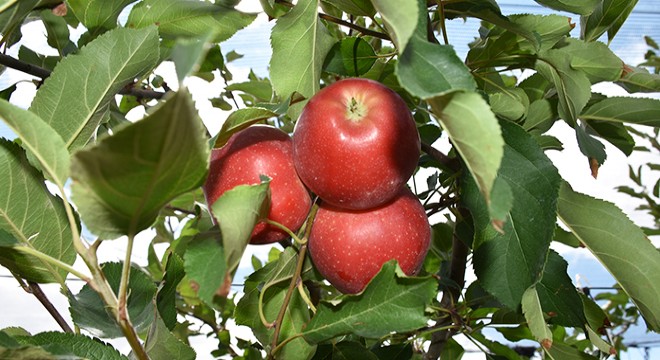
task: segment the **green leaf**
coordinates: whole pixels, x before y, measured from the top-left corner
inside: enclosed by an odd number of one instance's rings
[[[277,117],[278,114],[268,109],[257,107],[249,107],[245,108],[239,109],[230,114],[223,124],[221,129],[214,141],[214,148],[219,148],[225,145],[232,135],[239,131],[244,129],[252,125],[263,121],[273,117]]]
[[[326,58],[324,64],[324,71],[343,76],[359,76],[364,74],[370,70],[376,60],[376,55],[374,50],[368,42],[359,37],[347,37],[334,45]]]
[[[70,33],[66,22],[63,17],[55,15],[51,10],[43,10],[40,14],[47,32],[47,43],[53,48],[58,50],[59,55],[62,57],[77,50],[77,48],[73,42],[69,39]]]
[[[631,0],[628,7],[627,7],[622,11],[620,16],[614,21],[612,25],[608,30],[608,43],[612,41],[629,16],[632,12],[634,7],[637,3],[637,0]]]
[[[233,272],[238,266],[244,251],[249,242],[253,229],[258,222],[266,218],[270,207],[270,193],[269,180],[256,185],[240,185],[226,192],[211,205],[211,211],[219,224],[226,261],[226,268],[229,273]]]
[[[537,3],[555,10],[564,11],[582,15],[587,15],[591,14],[599,3],[600,0],[584,0],[580,1],[566,0],[535,0]]]
[[[189,279],[195,282],[199,298],[208,304],[212,306],[214,296],[217,290],[223,283],[225,279],[226,271],[225,255],[221,245],[214,235],[209,237],[196,238],[189,244],[184,256],[185,266],[185,272]]]
[[[446,132],[468,168],[471,174],[475,179],[480,190],[488,202],[503,154],[504,143],[498,122],[485,100],[478,93],[467,93],[459,92],[453,94],[428,100],[434,115]]]
[[[614,122],[619,122],[656,127],[660,127],[660,100],[648,98],[616,97],[610,97],[599,101],[583,111],[579,118],[586,120],[594,120]]]
[[[349,14],[360,16],[365,16],[370,17],[374,15],[376,11],[370,0],[323,0],[335,6],[340,10]]]
[[[110,345],[96,339],[84,335],[58,332],[43,332],[32,336],[18,336],[14,337],[23,345],[28,345],[39,346],[50,353],[55,355],[66,356],[74,355],[81,358],[93,360],[128,360],[128,358],[120,353]]]
[[[69,296],[70,310],[73,321],[78,326],[86,330],[92,335],[105,338],[115,338],[124,336],[122,331],[98,294],[89,284],[85,284],[78,294]],[[152,280],[140,268],[133,268],[129,277],[129,294],[127,302],[127,309],[131,322],[138,332],[148,329],[154,319],[154,308],[153,299],[156,292],[156,287]],[[115,294],[118,292],[122,270],[122,263],[103,263],[102,267],[104,275]]]
[[[335,40],[330,34],[318,17],[319,0],[300,0],[289,13],[279,18],[271,33],[271,42],[273,54],[270,63],[271,82],[276,93],[282,98],[288,97],[296,91],[306,98],[310,98],[319,90],[319,86],[323,63]],[[302,102],[289,109],[289,114],[292,119],[296,119],[304,103]]]
[[[576,39],[566,38],[567,45],[560,49],[569,54],[570,60],[570,66],[574,69],[579,70],[585,73],[589,79],[591,83],[595,83],[605,81],[613,81],[617,80],[621,77],[624,65],[623,61],[611,51],[609,47],[603,43],[599,42],[586,42]]]
[[[512,121],[516,121],[527,116],[528,111],[530,104],[527,96],[523,89],[519,88],[502,88],[501,91],[493,92],[489,94],[489,101],[492,111],[497,115],[505,119]]]
[[[600,121],[588,121],[586,123],[589,132],[591,132],[608,141],[619,149],[627,156],[631,154],[634,148],[635,144],[634,140],[624,125],[625,124],[620,123]]]
[[[10,247],[18,245],[20,245],[19,241],[11,234],[8,232],[2,229],[0,229],[0,247]]]
[[[230,38],[239,30],[245,28],[256,18],[256,14],[248,14],[240,12],[232,8],[215,5],[208,2],[202,2],[194,0],[146,0],[137,4],[132,8],[127,21],[127,27],[143,28],[156,24],[161,35],[168,38],[183,37],[200,37],[212,32],[214,42],[221,42]]]
[[[205,56],[209,49],[208,43],[211,39],[211,33],[208,33],[197,38],[190,38],[178,39],[173,49],[172,48],[171,58],[174,63],[178,81],[181,85],[185,77],[191,73],[199,70],[201,63],[205,60]]]
[[[466,185],[462,196],[473,217],[475,233],[473,248],[475,272],[482,286],[502,303],[511,309],[516,309],[520,302],[525,291],[540,280],[550,243],[553,237],[556,219],[556,202],[560,179],[558,172],[533,138],[517,125],[506,121],[501,121],[502,133],[505,141],[504,154],[498,175],[509,187],[513,195],[513,205],[499,233],[491,225],[491,220],[485,200],[470,177],[466,177]]]
[[[543,133],[551,128],[558,116],[555,102],[554,106],[548,99],[540,99],[532,102],[529,106],[527,116],[522,125],[523,128],[527,131],[535,129]]]
[[[575,127],[577,140],[580,151],[586,156],[591,159],[595,159],[599,165],[603,164],[607,157],[605,149],[604,144],[590,135],[580,126]]]
[[[355,341],[346,340],[336,343],[319,345],[318,349],[313,359],[311,360],[324,360],[328,359],[337,360],[351,360],[355,359],[374,360],[385,360],[379,357],[359,342]],[[388,355],[391,353],[384,352]]]
[[[272,85],[268,79],[258,80],[252,80],[247,82],[239,83],[235,83],[230,85],[225,88],[228,91],[240,91],[255,98],[254,99],[253,103],[260,102],[267,102],[272,100],[273,94]]]
[[[177,317],[176,302],[177,292],[176,290],[179,283],[185,276],[184,267],[184,263],[180,256],[175,253],[170,253],[165,267],[165,271],[161,285],[158,290],[156,301],[157,307],[161,318],[168,329],[172,330],[177,323]]]
[[[586,326],[588,337],[592,344],[602,352],[605,354],[615,355],[617,351],[614,347],[606,342],[590,327]]]
[[[595,7],[594,12],[589,15],[581,17],[581,38],[588,42],[595,41],[602,35],[614,27],[618,24],[619,19],[625,20],[638,1],[636,0],[604,0]],[[613,34],[609,39],[613,38],[618,29],[613,29]]]
[[[119,28],[108,32],[87,45],[76,54],[68,56],[61,61],[37,92],[30,109],[59,133],[70,152],[83,147],[89,140],[107,113],[110,102],[114,101],[114,97],[125,85],[154,68],[157,63],[159,56],[157,31],[153,26],[142,30]]]
[[[647,93],[650,92],[660,92],[660,74],[649,73],[647,69],[639,67],[626,67],[623,76],[616,82],[630,93],[641,92]]]
[[[580,296],[567,273],[568,264],[561,256],[550,249],[541,280],[536,286],[536,290],[540,299],[540,303],[542,308],[545,313],[552,313],[550,321],[552,324],[556,324],[568,327],[582,327],[587,322],[583,309],[582,301]]]
[[[303,334],[306,340],[313,343],[317,343],[344,334],[353,334],[369,338],[379,338],[393,332],[401,332],[410,331],[426,325],[428,320],[423,311],[437,293],[437,282],[432,278],[400,277],[401,270],[394,260],[383,265],[382,269],[369,283],[362,294],[354,296],[346,296],[338,306],[332,306],[326,303],[321,303],[315,315],[307,326]]]
[[[0,117],[5,123],[22,141],[22,146],[28,150],[29,156],[36,161],[36,165],[44,171],[49,179],[53,181],[62,189],[68,177],[70,163],[69,154],[61,137],[48,125],[33,113],[15,106],[4,100],[0,100]]]
[[[400,54],[406,47],[408,42],[411,38],[417,26],[419,15],[419,7],[420,1],[416,0],[371,0],[374,7],[380,14],[386,25],[390,31],[389,32],[396,47]]]
[[[450,338],[446,343],[442,351],[440,358],[443,359],[453,359],[460,360],[465,353],[465,349],[454,339]]]
[[[561,187],[558,205],[558,215],[561,220],[599,260],[609,271],[636,305],[645,319],[650,330],[660,331],[660,320],[657,309],[660,309],[660,254],[640,229],[625,216],[622,211],[612,204],[573,191],[569,185],[565,183]]]
[[[527,289],[524,293],[521,300],[522,310],[530,330],[536,339],[546,350],[552,346],[552,333],[546,323],[543,314],[538,294],[534,286]]]
[[[48,56],[36,53],[36,52],[22,45],[19,49],[18,56],[19,60],[30,64],[36,66],[52,71],[61,59],[59,56]]]
[[[288,247],[282,252],[277,260],[269,263],[259,270],[250,275],[246,280],[244,289],[245,294],[238,303],[234,314],[237,324],[249,326],[264,347],[269,345],[274,334],[274,328],[267,328],[263,323],[259,314],[259,307],[260,297],[263,299],[262,310],[266,322],[275,321],[278,315],[291,279],[294,275],[298,258],[295,249]],[[300,333],[310,318],[309,310],[296,290],[286,311],[282,325],[281,340]],[[304,339],[298,338],[288,343],[278,352],[278,356],[284,359],[293,358],[308,358],[312,356],[316,347],[307,343]],[[303,274],[311,270],[311,263],[307,260],[301,272]]]
[[[70,265],[75,261],[76,253],[73,247],[71,230],[62,201],[51,195],[45,185],[43,176],[29,164],[24,152],[18,145],[0,138],[0,187],[5,190],[0,192],[0,228],[13,236],[23,246],[28,247]],[[19,251],[5,248],[0,251],[0,263],[27,280],[38,282],[63,282],[67,271],[55,268],[50,264]]]
[[[145,119],[116,131],[114,135],[101,140],[97,145],[86,150],[77,152],[73,157],[71,175],[73,180],[72,191],[74,200],[78,206],[83,220],[93,233],[107,239],[117,238],[122,235],[134,235],[151,225],[156,219],[161,208],[175,197],[201,185],[207,173],[209,152],[203,124],[196,115],[195,107],[187,91],[181,90]]]
[[[153,322],[149,331],[145,345],[145,350],[151,359],[165,359],[188,360],[192,360],[196,359],[196,352],[190,346],[183,342],[168,330],[161,318],[157,316]]]
[[[560,227],[556,225],[555,232],[553,240],[575,248],[580,247],[580,242],[578,238],[573,234],[571,232],[567,231]]]
[[[581,351],[576,348],[563,343],[555,342],[551,348],[547,352],[553,360],[597,360],[598,358],[585,353]]]
[[[109,30],[116,28],[118,24],[118,18],[123,9],[128,5],[137,0],[117,0],[113,1],[95,0],[68,0],[67,4],[75,16],[88,30],[93,38]]]
[[[451,46],[430,43],[426,39],[427,32],[426,27],[426,3],[418,0],[419,14],[419,27],[402,52],[396,65],[395,73],[402,87],[412,95],[426,99],[442,95],[457,90],[476,90],[476,84],[467,66],[460,60]]]
[[[580,113],[591,97],[591,85],[587,76],[584,72],[572,68],[571,63],[571,57],[570,53],[562,49],[551,49],[540,54],[535,66],[537,71],[550,82],[554,84],[558,94],[559,104],[558,110],[559,116],[570,124],[575,124]]]
[[[17,2],[5,9],[0,15],[0,32],[3,36],[2,42],[7,44],[7,48],[19,41],[21,37],[21,27],[26,18],[39,1],[40,0],[22,0]]]

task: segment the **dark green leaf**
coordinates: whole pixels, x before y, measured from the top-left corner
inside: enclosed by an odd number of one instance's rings
[[[162,359],[191,360],[196,359],[197,355],[193,348],[183,342],[170,332],[160,317],[156,317],[151,326],[145,345],[145,349],[150,358],[155,360]]]
[[[447,96],[435,98],[428,101],[436,118],[446,132],[474,178],[480,190],[489,203],[489,198],[497,173],[502,158],[504,142],[501,134],[501,130],[496,118],[485,101],[479,94],[471,92],[466,93],[458,92]]]
[[[332,47],[325,60],[324,67],[325,71],[331,73],[344,76],[359,76],[368,72],[376,60],[376,55],[371,45],[360,37],[349,37],[343,39]]]
[[[93,335],[106,338],[116,338],[124,335],[97,292],[86,283],[77,295],[70,295],[69,300],[72,319],[76,325],[88,331]],[[153,320],[154,314],[153,298],[156,292],[156,286],[148,276],[138,268],[134,267],[130,273],[129,282],[129,294],[127,302],[127,310],[132,323],[138,332],[148,329]],[[102,265],[103,272],[109,284],[115,293],[118,293],[122,270],[122,263],[106,263]]]
[[[620,16],[613,22],[611,27],[608,30],[608,42],[612,41],[629,16],[633,12],[634,7],[637,3],[637,0],[630,0],[628,6],[622,10]]]
[[[542,151],[534,139],[515,124],[504,121],[500,123],[505,141],[504,154],[498,176],[508,184],[513,196],[513,205],[502,228],[502,234],[493,229],[485,200],[469,177],[463,197],[473,216],[475,229],[474,249],[474,263],[475,271],[483,287],[505,305],[514,310],[520,303],[524,292],[540,278],[546,258],[547,251],[553,236],[556,217],[556,202],[560,179],[557,170]]]
[[[370,0],[321,0],[328,2],[336,7],[340,10],[349,14],[360,16],[373,16],[376,11]]]
[[[541,306],[544,312],[551,314],[550,322],[559,325],[578,328],[584,326],[586,319],[582,306],[582,301],[576,289],[567,273],[568,264],[561,256],[550,249],[541,280],[536,286]]]
[[[39,1],[40,0],[23,0],[21,1],[17,1],[12,5],[0,14],[0,34],[3,34],[2,42],[7,44],[7,48],[19,41],[21,37],[21,27],[27,16]]]
[[[77,48],[73,42],[69,38],[70,35],[67,23],[64,18],[56,15],[50,10],[43,10],[40,14],[47,32],[47,43],[52,47],[56,49],[61,57],[77,50]]]
[[[648,93],[649,92],[660,92],[660,75],[658,74],[649,73],[647,69],[639,67],[626,67],[623,76],[616,82],[627,91],[631,93],[640,92]]]
[[[320,78],[324,60],[335,41],[318,17],[319,0],[300,0],[290,12],[278,19],[271,33],[271,44],[273,52],[270,62],[270,74],[273,87],[278,95],[282,98],[288,97],[296,91],[306,98],[310,98],[319,90]],[[304,101],[289,109],[289,114],[292,119],[296,119],[303,106]]]
[[[435,280],[431,278],[402,277],[396,273],[402,273],[394,260],[384,264],[380,271],[369,283],[362,294],[354,296],[346,296],[338,306],[322,303],[303,333],[306,340],[316,343],[344,334],[353,334],[369,338],[378,338],[392,332],[401,332],[410,331],[427,324],[428,319],[423,311],[436,294],[437,284]]]
[[[30,109],[59,133],[70,151],[81,148],[86,144],[106,115],[110,104],[116,94],[127,84],[156,66],[159,56],[157,31],[153,26],[142,30],[119,28],[108,32],[86,46],[78,53],[64,58],[39,89],[31,105]]]
[[[226,272],[225,254],[221,245],[214,235],[206,237],[197,237],[190,243],[184,256],[186,276],[197,284],[198,294],[200,299],[210,305],[213,304],[213,299],[217,290],[225,280]]]
[[[42,253],[70,265],[75,261],[76,255],[73,245],[71,228],[61,199],[52,196],[46,188],[42,175],[28,163],[27,157],[17,144],[0,138],[0,187],[6,190],[0,192],[0,228],[13,236],[21,245]],[[63,282],[66,272],[32,256],[14,249],[1,249],[0,254],[0,264],[28,280],[39,282]]]
[[[16,84],[14,84],[0,91],[0,99],[2,99],[8,101],[9,101],[11,96],[16,89]]]
[[[660,308],[660,254],[640,229],[630,221],[622,211],[612,204],[573,191],[568,184],[564,183],[561,188],[558,206],[558,216],[586,246],[603,264],[632,299],[644,317],[649,328],[656,331],[660,329],[659,313],[655,310]]]
[[[324,347],[319,347],[318,354],[311,360],[320,359],[345,360],[361,359],[368,360],[381,360],[380,358],[360,343],[356,341],[342,341],[340,342],[322,346]]]
[[[607,157],[606,151],[603,143],[593,137],[584,130],[580,125],[575,128],[577,140],[580,151],[586,156],[591,159],[595,159],[599,165],[603,164]]]
[[[233,134],[250,126],[276,116],[277,118],[278,114],[268,109],[257,107],[249,107],[247,108],[239,109],[230,114],[223,124],[221,129],[214,141],[214,148],[218,148],[224,146]]]
[[[387,346],[377,347],[373,347],[370,349],[372,353],[376,355],[378,360],[407,360],[413,358],[413,348],[412,344],[408,343],[404,343],[400,344],[396,344]],[[458,357],[451,357],[449,358],[458,360]],[[449,345],[450,346],[448,342],[445,346],[445,350]]]
[[[640,125],[644,125],[656,127],[660,127],[660,100],[648,98],[616,97],[609,97],[594,104],[582,112],[580,118],[587,120],[594,120],[616,122],[622,122]]]
[[[455,339],[451,338],[446,342],[440,357],[442,359],[453,359],[460,360],[465,353],[465,350]]]
[[[575,248],[580,247],[580,241],[573,233],[569,232],[558,226],[556,226],[553,240]]]
[[[562,343],[555,342],[552,347],[548,350],[548,354],[555,360],[597,360],[598,358],[585,353],[573,347],[566,344]]]
[[[571,57],[570,53],[562,49],[552,49],[541,53],[540,54],[535,66],[538,72],[555,86],[558,94],[559,104],[558,110],[559,116],[570,124],[575,124],[580,113],[591,97],[591,85],[587,76],[584,72],[572,68],[571,63]]]
[[[166,264],[162,282],[157,294],[156,302],[159,314],[167,328],[171,331],[177,323],[176,299],[177,293],[177,286],[184,276],[184,263],[180,256],[175,253],[170,253]]]
[[[636,143],[626,128],[622,123],[599,121],[589,121],[585,123],[588,127],[588,131],[593,133],[606,140],[618,148],[627,156],[631,154]]]
[[[270,197],[269,180],[257,185],[240,185],[226,192],[211,205],[211,211],[219,224],[226,263],[227,272],[232,273],[238,266],[245,249],[248,244],[255,225],[266,217],[270,208]]]
[[[551,8],[555,10],[564,11],[582,15],[587,15],[591,14],[599,3],[599,0],[584,0],[580,1],[566,0],[534,0],[538,3],[544,6]]]
[[[60,56],[48,56],[37,53],[30,49],[25,46],[21,45],[19,49],[18,56],[19,60],[30,64],[36,66],[52,71],[61,59]]]
[[[636,0],[602,0],[590,15],[581,17],[581,37],[586,41],[596,41],[603,34],[611,29],[613,32],[610,38],[611,40],[618,29],[618,19],[625,20],[638,1]]]
[[[81,358],[92,360],[128,360],[128,358],[120,353],[110,345],[103,342],[97,339],[94,339],[84,335],[58,332],[44,332],[30,336],[17,336],[16,338],[22,345],[28,345],[39,346],[50,353],[55,355],[66,356],[74,355]]]
[[[540,99],[530,103],[527,116],[522,126],[526,131],[533,130],[533,129],[543,133],[550,129],[558,117],[556,106],[556,102],[554,105],[547,99]]]
[[[153,25],[157,25],[161,35],[167,37],[193,37],[198,38],[212,32],[214,42],[221,42],[228,39],[241,29],[249,25],[256,18],[256,14],[248,14],[240,12],[235,9],[194,0],[145,0],[135,5],[129,15],[126,27],[142,28]]]
[[[161,208],[175,197],[201,185],[207,173],[209,152],[203,124],[196,114],[195,107],[187,91],[181,90],[145,119],[120,129],[91,148],[76,153],[73,158],[71,174],[73,181],[72,189],[74,200],[78,206],[83,220],[92,232],[102,237],[111,239],[128,234],[135,234],[151,225],[156,219]]]

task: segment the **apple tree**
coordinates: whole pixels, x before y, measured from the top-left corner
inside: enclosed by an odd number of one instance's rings
[[[546,154],[562,150],[562,144],[549,130],[560,123],[566,126],[583,155],[582,169],[596,177],[607,156],[604,141],[629,156],[648,141],[657,155],[660,101],[647,96],[609,97],[591,90],[593,85],[607,81],[631,94],[660,93],[657,57],[650,51],[644,64],[625,64],[608,46],[638,2],[618,0],[535,0],[558,13],[503,15],[496,0],[259,0],[261,11],[272,25],[269,75],[234,79],[228,64],[240,55],[222,50],[223,42],[255,21],[257,14],[242,11],[238,0],[20,0],[0,4],[1,65],[32,75],[35,94],[27,110],[17,105],[16,83],[1,91],[0,117],[17,138],[0,140],[0,264],[42,302],[63,330],[33,334],[16,327],[0,329],[0,357],[20,359],[92,358],[115,359],[271,358],[286,359],[459,359],[465,351],[455,336],[467,339],[493,359],[524,359],[536,353],[548,359],[598,359],[625,349],[619,324],[640,321],[650,331],[660,331],[660,254],[648,237],[659,229],[638,227],[613,203],[575,191]],[[235,135],[264,124],[274,127],[297,147],[297,121],[321,90],[348,78],[370,79],[397,96],[399,115],[378,104],[383,116],[409,119],[413,135],[395,133],[394,143],[419,145],[401,165],[412,172],[391,193],[403,193],[407,207],[384,210],[366,218],[384,230],[364,255],[365,268],[374,268],[365,287],[348,291],[319,266],[324,255],[345,266],[337,252],[367,237],[356,224],[362,213],[350,213],[325,226],[317,216],[328,210],[322,195],[311,192],[297,225],[286,225],[269,215],[278,195],[277,175],[269,173],[229,186],[207,200],[202,186],[222,176],[242,176],[256,159],[249,156],[219,172],[210,166],[211,154],[228,147]],[[617,280],[617,291],[600,297],[613,300],[606,309],[571,282],[564,257],[550,247],[555,242],[587,248]],[[299,153],[297,162],[384,171],[388,165],[380,156],[402,158],[403,147],[364,146],[363,138],[351,151],[352,160],[328,164]],[[467,18],[478,18],[482,24],[464,59],[457,57],[445,24]],[[414,238],[422,233],[420,262],[405,272],[399,263],[405,247],[374,264],[370,255],[390,252],[394,239]],[[250,239],[260,226],[281,232],[267,259],[249,258]],[[43,22],[47,43],[58,55],[45,55],[21,42],[24,23]],[[193,101],[193,96],[226,111],[221,130],[211,133],[205,125],[212,121]],[[350,190],[356,173],[324,170],[311,175]],[[39,284],[56,283],[69,303],[69,311],[52,307]],[[658,184],[651,190],[619,189],[647,202],[646,208],[658,218]],[[310,257],[316,222],[325,239],[348,238],[346,245],[321,247]],[[186,85],[191,77],[223,83],[214,94],[202,94]],[[98,258],[121,239],[128,245],[122,262],[103,262]],[[345,105],[353,115],[368,112],[372,96],[364,93]],[[210,354],[196,352],[188,339],[205,336],[218,347]],[[349,148],[343,144],[315,141],[305,147],[324,154]],[[492,340],[493,331],[511,341],[530,340],[538,344],[527,351]],[[148,242],[147,265],[132,262],[136,242]],[[130,354],[122,353],[103,341],[123,337],[130,344]],[[423,229],[402,227],[413,215],[420,208]],[[355,264],[337,278],[362,274],[361,259]],[[341,116],[342,108],[320,107],[323,116]],[[238,336],[236,324],[248,326],[253,337]],[[67,279],[82,279],[83,289],[72,291]],[[295,180],[301,169],[277,167]],[[473,269],[477,281],[466,283],[467,269]],[[642,187],[641,174],[630,173]],[[322,129],[327,136],[341,130]],[[84,30],[78,38],[71,29]]]

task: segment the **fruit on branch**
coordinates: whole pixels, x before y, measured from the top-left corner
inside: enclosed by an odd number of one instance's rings
[[[414,276],[420,269],[430,246],[431,230],[425,211],[418,199],[405,185],[391,202],[376,208],[367,210],[347,210],[325,203],[321,204],[314,221],[309,238],[309,251],[315,266],[322,275],[341,292],[351,294],[360,292],[377,273],[385,262],[396,259],[404,273]]]
[[[305,220],[311,206],[311,198],[308,191],[298,177],[293,164],[292,151],[292,141],[288,134],[272,126],[260,125],[254,125],[234,134],[224,147],[212,150],[209,174],[203,188],[209,206],[227,191],[239,185],[254,184],[260,183],[260,175],[270,176],[271,205],[268,218],[285,226],[293,231],[297,231]],[[263,244],[281,241],[289,236],[283,231],[261,222],[254,229],[249,243],[256,244]]]
[[[368,209],[388,202],[397,194],[413,173],[417,165],[420,152],[420,140],[413,117],[402,98],[385,86],[372,80],[355,78],[337,81],[323,89],[310,99],[297,122],[293,136],[295,166],[302,181],[325,202],[347,209]]]

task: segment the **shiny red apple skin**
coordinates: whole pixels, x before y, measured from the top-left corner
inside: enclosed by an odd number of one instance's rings
[[[384,263],[393,259],[397,260],[402,270],[408,275],[415,275],[421,268],[430,245],[431,233],[430,226],[424,209],[418,199],[408,188],[404,187],[392,202],[377,208],[368,210],[346,210],[327,204],[321,204],[314,220],[309,238],[309,247],[310,255],[316,268],[333,286],[343,293],[352,294],[361,292],[369,281],[378,273]]]
[[[420,138],[411,113],[402,98],[392,90],[377,82],[367,79],[353,78],[338,81],[324,88],[309,100],[298,119],[293,135],[294,151],[294,162],[299,175],[308,188],[326,202],[343,208],[354,209],[367,209],[386,203],[394,197],[415,171],[420,153]]]
[[[269,219],[280,223],[293,231],[297,231],[304,222],[311,207],[311,198],[308,191],[298,177],[293,164],[292,151],[292,141],[288,134],[274,127],[263,125],[254,125],[240,131],[232,136],[224,147],[212,150],[209,175],[203,187],[207,202],[210,207],[221,195],[239,185],[254,184],[260,183],[260,175],[266,175],[272,179],[270,183],[271,199],[271,207],[268,215]],[[272,226],[261,222],[254,229],[250,240],[250,244],[265,244],[281,241],[288,237],[285,232]]]

